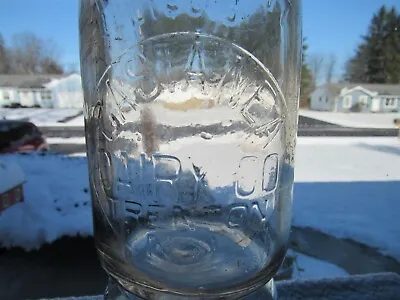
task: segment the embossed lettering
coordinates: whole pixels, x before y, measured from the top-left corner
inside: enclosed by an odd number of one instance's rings
[[[104,187],[107,190],[111,189],[112,185],[113,177],[112,171],[111,154],[107,151],[103,149],[99,151],[99,156],[98,160],[100,165],[100,173]]]
[[[247,207],[245,206],[239,205],[241,206],[236,206],[231,208],[229,212],[228,223],[229,226],[232,227],[243,227],[243,226],[247,221]]]
[[[200,41],[196,40],[193,45],[190,53],[185,67],[186,79],[188,84],[193,84],[190,82],[195,81],[204,81],[205,79],[205,69],[204,60],[202,52],[202,45]]]
[[[278,154],[272,154],[268,156],[267,156],[264,162],[263,173],[263,190],[269,193],[276,189],[277,182],[278,176]]]
[[[254,191],[255,191],[258,174],[254,172],[257,170],[258,160],[256,156],[247,156],[242,158],[239,164],[239,168],[237,174],[237,179],[235,185],[235,190],[237,197],[241,198],[245,198],[251,196]]]

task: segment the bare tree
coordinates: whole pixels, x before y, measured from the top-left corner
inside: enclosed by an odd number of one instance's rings
[[[53,74],[63,74],[64,72],[63,67],[54,60],[51,59],[51,58],[45,57],[47,58],[42,59],[40,63],[40,69],[42,73]]]
[[[13,36],[10,51],[10,55],[13,73],[35,74],[38,73],[54,73],[58,74],[63,73],[63,68],[58,62],[58,54],[57,47],[54,41],[50,40],[45,41],[38,37],[32,33],[21,33]]]
[[[315,81],[314,84],[317,84],[321,79],[321,73],[323,69],[324,65],[324,55],[316,53],[313,53],[308,56],[308,63],[310,70],[313,75],[314,81]]]
[[[331,83],[334,73],[337,61],[337,58],[335,54],[331,54],[328,59],[326,65],[326,83]]]
[[[1,34],[0,35],[0,74],[4,74],[9,73],[10,67],[10,62],[8,52],[5,45],[4,40]]]
[[[27,33],[19,34],[13,36],[12,41],[12,58],[13,68],[16,73],[26,73],[31,74],[40,72],[39,68],[39,64],[41,59],[40,57],[42,50],[43,45],[41,40],[33,34]]]
[[[79,68],[78,63],[68,63],[65,65],[64,72],[67,74],[79,73]]]

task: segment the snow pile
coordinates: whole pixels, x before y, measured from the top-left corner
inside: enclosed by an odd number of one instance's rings
[[[303,116],[335,124],[346,127],[363,128],[397,128],[394,123],[394,119],[400,118],[400,113],[350,113],[330,112],[320,111],[304,110],[300,110],[299,114]]]
[[[59,156],[13,155],[2,156],[3,161],[18,163],[26,175],[27,181],[24,185],[25,201],[12,206],[0,215],[0,245],[4,247],[20,246],[26,249],[33,249],[38,248],[44,243],[50,243],[62,236],[88,235],[92,235],[92,221],[87,166],[86,159],[82,158],[71,159]]]

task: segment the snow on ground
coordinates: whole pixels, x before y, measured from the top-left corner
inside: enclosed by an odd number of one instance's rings
[[[380,248],[382,252],[394,256],[400,260],[400,228],[397,213],[400,209],[400,202],[398,198],[400,191],[400,173],[397,168],[400,164],[400,139],[392,137],[300,137],[298,140],[295,175],[296,180],[293,223],[298,226],[315,228],[338,237],[351,238],[371,246]],[[219,149],[228,155],[218,162],[207,159],[213,155],[215,148],[205,149],[195,143],[196,137],[186,138],[167,146],[170,152],[184,157],[186,153],[202,152],[204,159],[201,164],[207,171],[213,166],[217,169],[222,167],[229,161],[234,161],[236,155],[232,149],[238,149],[233,141],[241,141],[236,137],[228,135],[222,137],[214,137],[218,142]],[[208,177],[213,173],[208,171]],[[82,153],[76,155],[86,155]]]
[[[335,144],[322,144],[320,140],[315,144],[310,143],[311,138],[300,138],[297,150],[296,167],[295,175],[296,181],[294,192],[293,224],[297,226],[311,227],[340,238],[349,238],[379,249],[383,253],[394,257],[400,261],[400,222],[398,216],[400,209],[400,174],[399,170],[400,162],[400,140],[395,138],[367,138],[363,139],[353,138],[354,142],[347,145],[343,143],[343,139],[353,139],[351,138],[332,138],[342,142]]]
[[[398,215],[400,208],[400,140],[394,137],[378,138],[315,138],[300,138],[298,142],[295,175],[296,180],[294,201],[293,218],[294,225],[314,228],[337,237],[349,238],[379,249],[383,253],[393,256],[400,261],[400,227]],[[223,137],[213,137],[220,140],[213,147],[207,148],[201,146],[205,143],[196,143],[197,137],[187,138],[168,147],[171,153],[183,158],[189,155],[198,157],[199,164],[206,170],[210,184],[217,182],[222,186],[226,184],[219,170],[231,168],[234,161],[238,161],[238,157],[242,157],[246,150],[239,146],[241,139],[232,135],[227,135]],[[212,159],[215,152],[225,153],[224,157],[218,156],[218,160]],[[252,178],[250,173],[247,177]]]
[[[345,270],[337,266],[327,262],[290,250],[288,252],[289,255],[293,255],[295,258],[295,263],[293,264],[293,268],[292,279],[308,279],[336,277],[341,277],[350,275]]]
[[[228,107],[214,107],[210,109],[205,108],[189,109],[184,112],[178,110],[168,109],[159,104],[157,104],[152,107],[155,118],[159,124],[164,124],[172,126],[193,125],[207,125],[221,122],[221,118],[228,125],[233,122],[242,121],[243,117],[238,110],[233,110]],[[4,118],[14,120],[29,120],[39,126],[84,126],[84,119],[82,114],[65,122],[61,122],[63,119],[77,115],[83,109],[60,109],[38,108],[20,108],[14,109],[4,108],[0,108],[0,119]],[[400,117],[400,113],[349,113],[327,112],[307,110],[300,110],[299,114],[308,117],[347,127],[364,128],[396,128],[392,120]],[[140,116],[140,110],[129,112],[125,114],[127,120],[138,120]],[[174,94],[175,103],[190,99],[190,95],[182,94],[183,95]]]
[[[184,112],[177,110],[165,108],[160,104],[154,104],[152,108],[157,123],[171,126],[196,125],[206,125],[219,123],[221,122],[227,126],[235,122],[243,120],[243,117],[238,110],[234,110],[228,107],[214,107],[210,109],[205,108],[189,109]],[[37,108],[22,108],[16,109],[0,108],[0,119],[4,118],[14,120],[29,120],[39,126],[84,126],[84,118],[82,114],[77,117],[81,109],[59,109]],[[300,115],[312,118],[347,127],[362,128],[396,128],[392,120],[400,117],[400,113],[348,113],[326,112],[306,110],[300,110]],[[139,120],[140,116],[140,110],[132,111],[125,113],[126,120]],[[59,122],[66,118],[76,116],[76,117],[65,122]]]
[[[83,126],[83,115],[78,116],[77,115],[83,110],[81,109],[61,109],[39,108],[18,108],[14,109],[6,108],[0,108],[0,119],[19,120],[24,120],[33,122],[36,126]],[[74,118],[66,122],[61,122],[66,119],[73,116],[77,116]]]
[[[350,113],[330,112],[307,110],[300,110],[299,113],[300,115],[335,124],[340,125],[345,127],[364,128],[397,128],[394,124],[394,119],[400,119],[400,113]]]
[[[28,120],[30,117],[48,112],[51,109],[39,108],[32,108],[16,109],[4,108],[0,108],[0,119],[19,120]]]
[[[77,152],[75,153],[70,154],[67,156],[72,157],[85,157],[87,155],[86,152]]]
[[[44,114],[37,115],[30,117],[30,120],[35,124],[39,125],[39,126],[58,123],[63,120],[70,117],[75,116],[81,113],[82,109],[74,109],[71,108],[67,109],[51,109]],[[63,124],[63,122],[60,123]]]
[[[400,260],[400,230],[398,214],[400,210],[400,171],[400,141],[396,138],[316,138],[300,137],[298,141],[295,175],[296,179],[293,214],[293,225],[314,228],[337,237],[350,238],[370,246],[378,248],[381,252],[392,256]],[[45,241],[50,242],[62,235],[91,234],[92,230],[89,202],[89,195],[85,190],[88,186],[86,157],[43,156],[3,156],[2,159],[19,162],[26,175],[26,202],[14,206],[4,212],[0,217],[0,241],[6,246],[20,245],[27,248],[38,247]],[[196,137],[184,138],[170,145],[168,149],[176,155],[187,156],[188,152],[198,156],[211,182],[219,182],[212,175],[218,173],[223,163],[230,161],[246,150],[237,146],[241,140],[228,135],[211,139],[219,150],[226,154],[220,163],[207,163],[207,157],[212,157],[216,149],[212,147],[208,149],[197,143],[202,138]]]
[[[84,118],[83,114],[82,114],[78,116],[74,118],[73,118],[68,121],[64,123],[57,123],[58,125],[63,126],[62,124],[64,124],[66,126],[84,126]]]
[[[153,110],[155,118],[158,123],[172,126],[193,125],[205,125],[222,123],[228,125],[236,121],[243,121],[243,117],[240,112],[240,111],[232,109],[229,107],[215,107],[211,109],[198,109],[188,110],[184,112],[167,109],[160,105],[154,105]]]
[[[298,140],[298,146],[296,152],[296,163],[295,176],[297,182],[365,182],[400,181],[400,174],[399,170],[400,162],[400,138],[392,137],[301,137]]]
[[[203,108],[195,109],[190,109],[182,113],[182,111],[164,108],[161,104],[152,106],[153,113],[157,123],[172,126],[197,125],[207,125],[220,123],[222,118],[224,124],[228,126],[237,121],[242,121],[243,117],[239,112],[228,107],[215,107],[212,109]],[[16,109],[0,108],[0,119],[6,118],[12,120],[28,120],[39,126],[84,126],[84,116],[82,114],[65,122],[59,122],[66,118],[77,115],[82,110],[78,109],[53,109],[31,108]],[[127,121],[136,121],[140,119],[140,110],[133,110],[124,114]]]
[[[398,163],[400,166],[400,139],[393,137],[299,137],[297,144],[296,169],[295,171],[296,181],[300,182],[363,181],[377,181],[400,180],[400,173],[394,166]],[[47,138],[48,144],[85,144],[85,137],[75,137],[73,138]],[[180,149],[183,145],[190,145],[196,138],[192,137],[179,140],[179,143],[171,143],[167,146],[161,147],[168,147],[169,151],[175,151]],[[233,140],[241,140],[233,135],[228,135],[224,137],[216,137],[213,139],[222,141],[224,145],[229,145]],[[233,149],[237,149],[234,147],[221,150],[231,154]],[[85,153],[75,153],[74,156],[85,156]],[[205,151],[203,157],[209,157],[206,150],[200,150]],[[210,156],[215,148],[211,148]],[[192,148],[198,148],[196,145]]]
[[[46,141],[49,145],[54,144],[77,144],[77,145],[86,143],[85,138],[86,137],[74,137],[66,138],[52,137],[48,137],[47,136]]]
[[[6,247],[19,246],[29,249],[39,248],[44,243],[50,243],[64,235],[92,235],[92,222],[87,166],[86,158],[76,158],[72,159],[60,156],[10,155],[12,156],[0,156],[1,160],[10,161],[18,163],[24,172],[27,181],[24,185],[25,202],[16,204],[0,214],[0,244]]]
[[[207,109],[189,110],[184,113],[180,111],[168,110],[159,105],[154,105],[153,110],[157,123],[173,126],[179,126],[192,124],[197,125],[206,125],[220,123],[222,118],[223,124],[228,125],[234,122],[243,120],[243,118],[237,111],[224,107],[216,107],[212,109]],[[361,128],[398,128],[393,124],[394,119],[400,118],[400,113],[345,113],[325,112],[304,110],[300,110],[300,115],[339,125],[346,127]],[[81,115],[65,123],[47,122],[42,121],[41,125],[54,126],[84,126],[84,117]],[[138,120],[140,116],[140,111],[132,111],[126,115],[127,120]],[[1,108],[0,110],[0,119],[1,117]]]
[[[22,184],[25,180],[23,171],[22,170],[18,164],[10,162],[4,162],[0,160],[0,194],[6,192],[7,192],[18,185]]]

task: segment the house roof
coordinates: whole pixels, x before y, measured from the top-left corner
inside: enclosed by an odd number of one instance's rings
[[[25,177],[23,172],[19,165],[13,162],[4,160],[5,161],[0,161],[0,194],[4,193],[20,184],[21,184],[25,181]]]
[[[49,82],[54,79],[57,79],[65,77],[65,75],[45,74],[36,74],[32,75],[22,74],[14,74],[10,75],[6,74],[0,74],[0,87],[7,87],[30,88],[43,88],[45,84]]]
[[[372,92],[376,92],[380,95],[399,95],[400,97],[400,84],[394,85],[396,84],[375,84],[355,83],[329,83],[331,84],[326,84],[322,86],[327,88],[329,92],[335,96],[339,95],[342,89],[344,88],[351,89],[355,87],[360,86]]]

